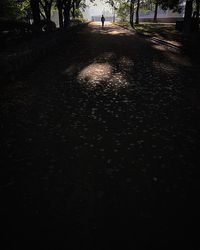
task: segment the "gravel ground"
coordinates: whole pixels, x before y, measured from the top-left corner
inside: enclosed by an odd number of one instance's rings
[[[0,144],[1,154],[1,217],[4,241],[7,241],[7,249],[14,249],[25,244],[29,249],[42,240],[43,249],[114,249],[119,246],[123,249],[168,249],[174,246],[178,249],[186,245],[190,249],[199,249],[198,219],[200,210],[198,205],[199,189],[198,181],[199,153],[200,93],[199,82],[200,78],[199,65],[175,51],[170,51],[162,45],[152,43],[122,28],[107,23],[103,30],[99,23],[93,23],[72,35],[68,42],[54,53],[36,65],[12,84],[1,84],[1,139]]]

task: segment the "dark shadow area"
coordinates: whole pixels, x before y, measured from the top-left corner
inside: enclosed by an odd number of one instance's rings
[[[114,249],[118,246],[122,249],[168,249],[172,247],[195,249],[199,244],[198,231],[199,211],[198,199],[199,187],[197,175],[199,163],[199,112],[200,108],[199,97],[199,65],[192,63],[190,59],[176,52],[168,51],[164,46],[154,44],[127,31],[115,26],[101,28],[94,25],[90,25],[80,31],[72,34],[71,43],[66,43],[58,53],[40,63],[27,75],[22,76],[14,83],[1,87],[1,129],[2,133],[1,146],[1,185],[2,195],[1,216],[4,239],[10,242],[13,248],[29,240],[33,242],[42,241],[46,248],[63,249]]]

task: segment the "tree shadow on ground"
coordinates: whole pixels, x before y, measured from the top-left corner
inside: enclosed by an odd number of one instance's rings
[[[190,82],[195,88],[199,76],[188,60],[134,35],[114,27],[97,28],[89,26],[71,37],[72,43],[67,45],[50,59],[39,64],[33,73],[10,86],[4,88],[4,105],[2,109],[3,139],[2,139],[4,174],[9,172],[9,177],[2,180],[5,193],[2,210],[9,222],[8,238],[20,239],[21,235],[29,240],[38,239],[46,240],[49,247],[55,239],[60,244],[73,244],[73,249],[112,249],[114,245],[121,244],[128,247],[139,246],[151,248],[175,245],[188,245],[196,241],[195,220],[198,215],[197,196],[197,181],[195,177],[197,170],[197,156],[199,119],[197,115],[198,107],[189,99],[185,88],[190,89]]]

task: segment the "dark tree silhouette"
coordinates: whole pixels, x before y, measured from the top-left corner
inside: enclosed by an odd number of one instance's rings
[[[51,18],[51,13],[52,5],[54,0],[40,0],[39,2],[41,7],[42,7],[43,10],[45,14],[45,19],[49,20],[50,22]]]
[[[200,0],[196,0],[196,6],[197,18],[199,22],[200,9]]]
[[[77,10],[81,7],[80,6],[81,0],[72,0],[71,9],[72,9],[71,12],[73,18],[75,18],[77,16],[76,11]]]
[[[185,11],[184,22],[184,34],[187,35],[188,35],[191,29],[191,20],[193,8],[193,0],[187,0],[186,3]]]
[[[159,3],[159,0],[156,0],[155,5],[154,18],[154,22],[157,22],[157,15]]]
[[[60,28],[63,28],[64,27],[63,16],[63,0],[57,0],[57,7],[58,11],[59,23]]]
[[[130,24],[132,28],[134,25],[134,20],[133,22],[134,18],[134,6],[135,0],[131,0],[130,5]]]
[[[139,14],[140,4],[140,0],[137,0],[136,14],[136,18],[135,23],[138,24],[139,24]]]
[[[39,0],[30,0],[30,4],[32,12],[33,20],[34,25],[38,27],[39,29],[40,23],[40,13]]]
[[[70,21],[70,13],[72,0],[64,0],[63,9],[64,7],[64,26],[66,29],[69,25]]]

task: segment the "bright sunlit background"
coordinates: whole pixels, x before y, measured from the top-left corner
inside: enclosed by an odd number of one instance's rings
[[[112,11],[111,7],[108,3],[104,3],[107,1],[99,0],[95,0],[95,2],[93,3],[89,1],[91,0],[86,0],[86,3],[88,7],[85,10],[85,12],[83,12],[83,15],[85,19],[90,20],[92,19],[92,16],[101,16],[103,14],[105,16],[112,16]]]

